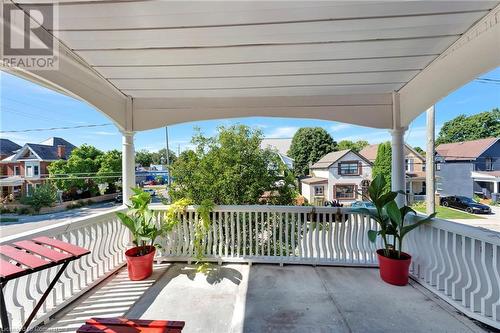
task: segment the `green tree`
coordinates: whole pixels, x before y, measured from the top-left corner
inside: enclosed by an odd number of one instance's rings
[[[167,162],[167,152],[166,148],[162,148],[157,152],[152,153],[152,164],[166,164]],[[169,150],[169,152],[170,164],[174,163],[177,158],[175,154],[172,150]]]
[[[418,147],[413,147],[415,151],[419,153],[421,155],[425,157],[426,153],[426,151],[425,151],[420,147],[416,146]]]
[[[136,152],[135,158],[135,162],[140,165],[144,167],[149,167],[153,162],[153,153],[152,153],[147,150],[143,149]]]
[[[336,148],[336,150],[344,150],[349,149],[354,151],[357,152],[361,151],[362,149],[369,145],[368,141],[363,140],[355,141],[345,140],[341,140],[338,144]]]
[[[294,169],[296,176],[302,176],[307,174],[308,172],[309,165],[317,162],[320,158],[336,149],[336,143],[331,136],[325,129],[319,127],[309,128],[300,128],[293,137],[290,149],[288,153],[289,156],[294,159]]]
[[[96,175],[99,178],[96,178],[96,182],[101,184],[106,183],[108,184],[107,193],[112,193],[116,192],[116,183],[121,175],[122,167],[122,155],[120,151],[116,150],[112,150],[103,154],[100,158],[99,165],[100,163],[99,169]]]
[[[449,121],[445,122],[439,133],[439,134],[436,140],[436,144],[440,144],[474,140],[491,137],[500,137],[500,109],[496,108],[490,111],[486,111],[478,114],[468,116],[466,115],[460,115]]]
[[[193,138],[194,149],[183,152],[173,164],[171,168],[172,177],[174,181],[169,194],[174,201],[184,198],[189,199],[196,204],[200,204],[207,199],[211,200],[216,204],[236,205],[241,204],[258,204],[263,192],[276,193],[276,201],[282,204],[291,204],[295,194],[293,184],[284,172],[284,166],[276,153],[268,149],[262,150],[260,146],[262,135],[261,131],[252,129],[246,126],[239,125],[228,127],[219,127],[214,137],[206,137],[199,131]]]
[[[55,203],[57,199],[57,195],[56,190],[53,185],[46,183],[48,184],[42,184],[36,187],[30,195],[25,197],[21,198],[21,203],[26,204],[32,207],[34,211],[38,213],[42,207],[50,207]]]
[[[68,160],[61,160],[55,161],[48,166],[49,176],[54,182],[57,188],[66,192],[78,190],[89,191],[93,194],[98,193],[97,183],[95,176],[98,171],[99,171],[104,153],[93,146],[83,144],[82,146],[73,149]]]
[[[382,175],[386,181],[383,190],[387,192],[391,190],[391,186],[392,154],[392,150],[390,142],[386,142],[379,144],[377,152],[377,156],[374,163],[372,171],[372,178],[375,179],[378,175]]]

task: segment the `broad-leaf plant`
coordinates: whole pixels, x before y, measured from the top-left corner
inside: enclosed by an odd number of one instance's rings
[[[370,216],[379,226],[379,230],[368,230],[368,237],[370,241],[375,242],[378,235],[382,238],[384,246],[384,256],[389,258],[400,259],[403,246],[403,239],[409,232],[423,224],[431,222],[431,219],[435,217],[436,213],[426,217],[418,219],[413,219],[414,221],[408,224],[405,220],[408,214],[418,215],[411,207],[407,206],[398,207],[395,199],[398,194],[405,194],[401,191],[395,192],[386,190],[386,181],[383,175],[379,174],[375,178],[370,185],[368,189],[369,199],[375,205],[375,209],[359,208],[354,211]]]

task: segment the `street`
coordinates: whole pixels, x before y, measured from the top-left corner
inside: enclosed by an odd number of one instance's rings
[[[490,206],[492,210],[492,214],[480,214],[482,215],[475,214],[480,218],[476,219],[450,219],[450,221],[483,228],[500,232],[500,207],[496,206]]]
[[[4,222],[0,224],[0,237],[3,237],[52,224],[70,220],[81,217],[89,216],[100,212],[104,212],[109,209],[118,206],[119,204],[112,202],[106,202],[104,203],[98,203],[93,205],[49,214],[31,215],[21,215],[5,214],[1,217],[12,217],[20,219],[16,222]]]

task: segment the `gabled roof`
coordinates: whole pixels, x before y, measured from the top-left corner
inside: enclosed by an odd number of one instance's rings
[[[46,161],[58,160],[59,158],[57,152],[58,146],[61,145],[65,146],[65,150],[64,159],[68,159],[73,149],[77,147],[65,140],[61,138],[56,137],[52,137],[42,142],[41,144],[27,143],[20,149],[18,151],[10,160],[16,160],[20,159],[27,150],[30,150],[39,160]]]
[[[361,159],[365,160],[368,164],[373,164],[363,156],[356,152],[349,149],[345,150],[337,151],[329,153],[324,156],[317,162],[310,167],[312,169],[326,169],[330,167],[331,165],[339,160],[343,157],[350,152],[351,152],[356,155]]]
[[[489,148],[494,144],[499,141],[499,138],[488,138],[469,141],[458,142],[454,143],[442,144],[436,147],[436,153],[442,157],[446,161],[460,161],[475,160],[479,157]]]
[[[364,148],[359,152],[362,156],[371,161],[374,162],[377,156],[377,153],[379,144],[374,144],[367,146]],[[405,144],[405,150],[406,150],[408,150],[419,158],[423,161],[425,161],[425,157],[420,154],[413,148],[407,144]],[[405,151],[405,155],[408,153]]]
[[[7,156],[11,155],[16,151],[21,148],[21,146],[14,142],[8,139],[0,138],[0,155],[7,155]]]

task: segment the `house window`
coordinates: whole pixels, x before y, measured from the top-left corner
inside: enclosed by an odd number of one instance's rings
[[[16,176],[20,175],[20,167],[16,165],[15,167],[14,165],[14,175]]]
[[[25,176],[28,177],[33,177],[33,166],[31,165],[26,165],[25,170]]]
[[[39,174],[39,166],[37,165],[32,166],[34,167],[34,176],[38,176]]]
[[[486,166],[486,171],[492,171],[493,169],[493,163],[492,158],[488,157],[485,162]]]
[[[352,161],[354,162],[343,162],[339,163],[339,174],[342,175],[360,175],[359,164],[357,161]]]
[[[410,158],[409,159],[405,159],[405,170],[408,172],[413,172],[414,170],[414,159]]]
[[[356,185],[352,184],[344,184],[342,185],[336,185],[334,186],[334,190],[335,198],[340,200],[353,199],[356,197],[355,192]]]
[[[436,171],[440,171],[441,169],[441,163],[437,163],[435,164],[436,168]]]
[[[322,186],[315,186],[314,189],[314,195],[317,196],[323,196],[324,194],[324,187]]]

